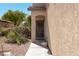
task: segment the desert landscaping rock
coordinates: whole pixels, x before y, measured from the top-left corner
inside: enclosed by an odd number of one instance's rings
[[[6,38],[5,37],[0,37],[0,43],[3,44],[3,50],[8,50],[9,52],[6,52],[4,53],[6,55],[12,54],[13,56],[25,56],[26,53],[29,47],[31,42],[27,42],[25,44],[17,45],[17,44],[5,43],[5,40]],[[2,51],[1,45],[0,45],[0,51]],[[10,53],[11,52],[11,53]]]

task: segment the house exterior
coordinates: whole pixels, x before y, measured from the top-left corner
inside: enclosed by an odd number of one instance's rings
[[[52,55],[57,55],[55,56],[60,55],[79,55],[79,4],[75,3],[49,3],[51,4],[47,3],[49,4],[39,3],[33,3],[31,7],[29,8],[32,12],[32,17],[31,15],[32,21],[32,28],[31,26],[32,32],[30,33],[32,33],[31,37],[32,41],[34,41],[38,39],[45,39],[48,43],[48,45],[52,53]]]
[[[12,22],[3,20],[0,20],[0,29],[2,27],[9,28],[10,26],[10,28],[14,27],[14,24]]]

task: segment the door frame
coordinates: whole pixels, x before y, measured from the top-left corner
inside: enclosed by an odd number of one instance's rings
[[[44,31],[45,23],[44,25],[45,21],[45,16],[39,15],[40,16],[36,16],[36,39],[45,39],[45,35]],[[39,21],[43,22],[43,37],[41,37],[37,38],[37,22],[41,22]]]

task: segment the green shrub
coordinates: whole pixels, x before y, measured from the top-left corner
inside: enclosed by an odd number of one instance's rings
[[[13,43],[22,44],[20,43],[25,43],[27,39],[25,38],[20,34],[14,30],[10,29],[12,30],[9,30],[7,34],[8,42]]]
[[[4,34],[4,36],[7,34],[7,30],[9,29],[2,27],[0,28],[0,32]]]
[[[25,38],[30,39],[31,37],[31,30],[28,28],[24,26],[16,28],[17,30],[16,31],[23,35]]]
[[[0,32],[2,32],[6,31],[6,28],[2,27],[0,28]]]
[[[1,27],[0,29],[0,33],[1,32],[5,34],[4,36],[7,38],[7,43],[15,43],[19,44],[24,43],[28,41],[27,38],[28,40],[28,36],[29,38],[31,34],[30,33],[29,29],[24,27],[20,28],[21,27],[9,28],[5,28]]]

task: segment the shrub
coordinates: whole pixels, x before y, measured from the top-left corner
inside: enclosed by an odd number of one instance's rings
[[[2,27],[0,29],[0,36],[5,36],[6,35],[6,31],[9,29]]]
[[[0,27],[0,32],[2,32],[6,31],[6,28],[2,27]]]
[[[16,28],[17,29],[17,33],[18,32],[24,36],[25,38],[30,39],[31,37],[31,30],[27,27],[24,26]]]
[[[9,30],[6,37],[8,38],[8,42],[13,43],[22,44],[20,43],[24,43],[28,40],[20,34],[18,34],[20,33],[15,30],[11,30],[13,29]]]

